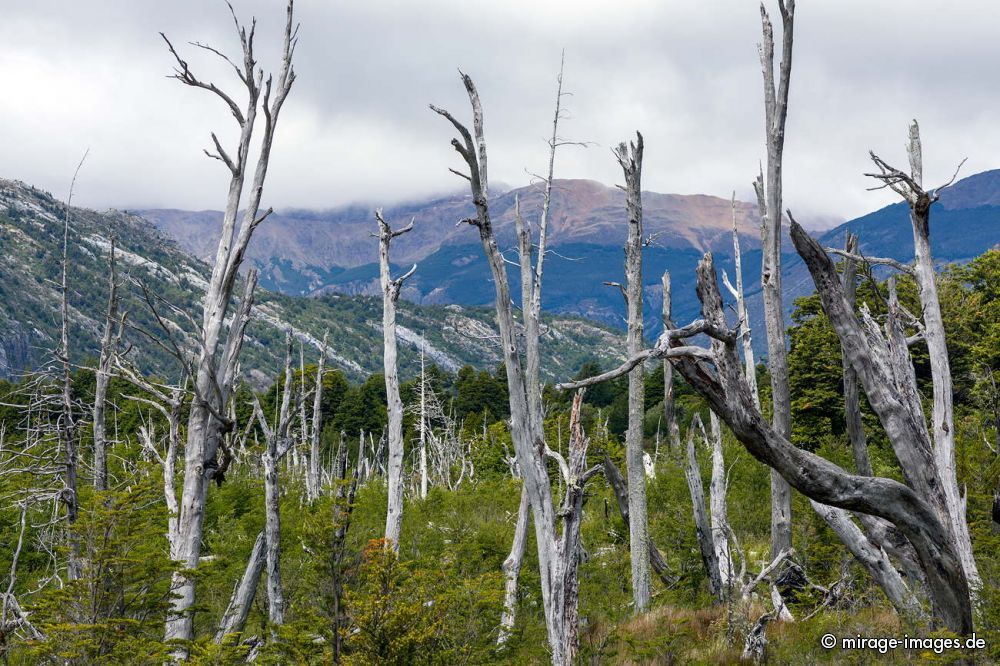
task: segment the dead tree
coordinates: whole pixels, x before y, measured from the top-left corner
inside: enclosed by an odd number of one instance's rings
[[[431,106],[432,110],[448,120],[461,138],[452,140],[452,145],[468,167],[468,174],[459,174],[469,182],[477,216],[464,220],[477,228],[493,279],[499,336],[508,386],[511,435],[532,513],[538,551],[543,604],[549,646],[554,664],[568,664],[576,642],[574,617],[576,612],[575,576],[578,550],[567,547],[567,541],[578,542],[579,518],[565,508],[557,516],[546,466],[546,456],[557,456],[546,447],[540,415],[530,407],[535,398],[529,396],[538,386],[525,373],[518,347],[511,295],[505,264],[493,230],[489,207],[486,145],[483,128],[483,113],[478,93],[470,77],[461,75],[472,106],[474,135],[448,111]],[[571,488],[582,487],[582,479],[571,479],[567,487],[567,499],[572,494]],[[557,529],[557,520],[561,517],[564,524],[561,535]]]
[[[759,50],[764,80],[765,116],[767,159],[767,180],[761,174],[754,183],[761,217],[762,251],[762,269],[761,278],[768,345],[768,365],[772,387],[773,427],[785,439],[791,438],[791,412],[781,280],[782,166],[789,85],[792,61],[794,0],[777,0],[782,22],[782,53],[777,84],[774,75],[774,42],[772,24],[763,3],[761,9],[763,38]],[[788,483],[772,470],[771,481],[772,493],[772,556],[791,547],[791,491]]]
[[[265,562],[265,550],[266,542],[265,531],[261,530],[257,535],[245,568],[244,572],[234,587],[233,593],[220,621],[215,637],[215,642],[220,645],[227,636],[238,634],[242,632],[254,600],[261,575]]]
[[[791,220],[792,241],[812,274],[825,310],[894,449],[904,475],[905,484],[886,478],[860,476],[850,473],[819,456],[792,444],[764,420],[749,391],[737,349],[737,331],[728,329],[710,253],[698,264],[698,291],[704,318],[682,328],[665,331],[653,348],[629,359],[620,367],[587,380],[565,384],[560,388],[577,388],[620,376],[647,358],[669,358],[691,386],[706,399],[752,456],[779,472],[794,488],[821,504],[879,517],[894,525],[907,537],[917,556],[932,601],[934,618],[951,631],[964,635],[972,631],[972,606],[968,582],[951,532],[944,497],[923,419],[912,373],[895,361],[907,349],[897,306],[891,306],[884,333],[869,315],[863,326],[849,309],[834,265],[821,247]],[[712,338],[708,349],[683,342],[701,332]]]
[[[888,187],[901,196],[909,206],[915,253],[915,260],[911,272],[917,284],[922,316],[919,320],[907,315],[917,326],[918,334],[927,346],[933,385],[933,402],[931,424],[934,462],[943,487],[947,516],[966,575],[974,593],[982,586],[973,554],[966,518],[966,498],[959,490],[956,473],[954,433],[953,384],[942,313],[937,293],[936,274],[929,239],[931,206],[939,198],[941,190],[953,182],[959,170],[945,186],[927,191],[923,186],[922,149],[918,123],[914,120],[909,129],[908,157],[910,173],[892,167],[874,153],[870,156],[880,171],[868,175],[882,182],[879,188]],[[908,354],[905,348],[900,351],[909,365]]]
[[[680,450],[680,437],[675,405],[673,368],[669,361],[664,360],[662,364],[664,376],[664,420],[667,425],[669,446],[674,450]],[[666,270],[662,277],[662,318],[664,329],[673,327],[672,312],[672,295],[670,275]]]
[[[278,116],[295,79],[292,60],[297,40],[297,29],[293,22],[293,0],[288,1],[280,69],[276,79],[265,77],[256,60],[254,51],[255,23],[247,30],[233,14],[241,47],[241,57],[238,63],[209,46],[199,45],[231,65],[247,94],[247,102],[242,108],[232,97],[214,84],[198,78],[164,35],[164,39],[176,61],[174,77],[186,86],[206,90],[220,98],[232,114],[239,128],[238,144],[234,153],[227,152],[213,132],[214,152],[205,152],[226,166],[231,176],[219,243],[203,302],[203,319],[196,334],[198,353],[191,372],[195,397],[188,420],[179,526],[179,544],[173,589],[174,601],[166,623],[165,640],[179,643],[174,653],[175,658],[184,659],[188,653],[182,643],[193,639],[192,609],[195,603],[195,580],[183,572],[197,569],[201,550],[203,521],[207,489],[219,466],[217,455],[222,434],[233,426],[223,412],[231,391],[243,342],[246,321],[238,318],[226,329],[234,288],[251,236],[271,211],[259,212]],[[249,169],[249,157],[259,109],[264,115],[264,124],[258,157],[252,174],[247,200],[241,202]],[[243,302],[244,307],[252,302],[257,277],[251,272]],[[242,220],[237,234],[237,218],[242,209]]]
[[[729,541],[730,529],[728,518],[727,491],[727,482],[723,451],[722,433],[718,417],[714,412],[710,412],[711,458],[712,462],[711,469],[710,494],[709,506],[713,545],[715,550],[723,596],[726,597],[735,580],[735,575]]]
[[[736,214],[736,201],[734,192],[731,203],[732,209],[732,227],[734,259],[735,286],[730,282],[724,268],[722,272],[723,282],[737,303],[737,314],[744,358],[745,368],[745,375],[752,392],[759,406],[759,393],[757,385],[755,358],[752,343],[752,332],[746,306],[743,284],[741,245],[739,239]],[[665,361],[666,366],[670,364]]]
[[[630,517],[630,543],[633,595],[636,612],[643,612],[650,602],[650,577],[648,559],[648,519],[646,503],[645,474],[643,461],[644,367],[639,363],[629,374],[628,403],[628,429],[626,435],[626,471],[628,478]],[[643,137],[638,131],[636,141],[629,144],[621,143],[614,152],[624,174],[628,223],[628,236],[625,248],[626,298],[628,327],[627,332],[627,352],[631,356],[643,349],[642,264],[643,227],[642,223],[641,178],[643,151]]]
[[[307,479],[307,488],[310,501],[314,501],[319,497],[322,485],[320,471],[320,439],[322,424],[322,410],[323,384],[328,336],[328,331],[324,336],[316,371],[316,379],[313,397],[313,408],[309,442],[309,463]]]
[[[383,302],[383,355],[388,417],[388,499],[385,533],[386,544],[398,553],[403,511],[403,407],[399,390],[396,325],[396,306],[404,281],[416,271],[416,264],[404,274],[395,279],[391,277],[390,254],[390,241],[412,230],[413,222],[395,232],[384,219],[380,209],[374,213],[379,229],[377,236],[379,240],[380,280]]]
[[[500,624],[500,629],[497,640],[497,647],[502,648],[508,640],[515,625],[518,582],[519,575],[523,562],[528,532],[529,506],[527,493],[521,491],[513,541],[510,552],[502,565],[505,581],[504,604]]]
[[[108,489],[107,450],[105,412],[108,386],[110,381],[114,349],[120,341],[123,329],[122,322],[118,320],[119,301],[116,268],[116,238],[113,232],[110,239],[109,262],[109,297],[98,363],[95,372],[95,395],[92,409],[94,484],[95,489],[102,491]]]
[[[695,433],[699,426],[704,430],[700,415],[696,413],[688,429],[686,455],[685,476],[691,498],[697,541],[708,580],[709,593],[719,601],[723,600],[725,594],[721,577],[718,556],[706,507],[700,469],[695,450]]]
[[[267,574],[267,588],[269,619],[272,629],[284,623],[284,600],[280,566],[281,549],[280,542],[281,527],[280,520],[280,493],[278,473],[278,464],[292,447],[293,441],[289,436],[289,427],[294,416],[292,404],[293,383],[292,362],[292,336],[290,330],[286,334],[286,355],[284,369],[284,383],[279,412],[274,426],[269,425],[258,400],[254,394],[253,405],[256,420],[264,433],[266,445],[262,457],[264,472],[265,498],[265,562]]]

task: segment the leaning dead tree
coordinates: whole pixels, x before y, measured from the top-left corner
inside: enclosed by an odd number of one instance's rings
[[[193,609],[195,602],[195,579],[184,572],[198,569],[206,496],[209,482],[216,477],[220,439],[234,425],[224,412],[233,385],[257,277],[251,272],[243,300],[246,319],[238,318],[227,327],[234,288],[252,233],[271,211],[260,212],[260,204],[279,114],[295,79],[292,61],[297,39],[297,28],[293,22],[293,0],[288,2],[278,77],[266,76],[257,64],[254,47],[255,21],[247,28],[233,15],[241,47],[241,57],[237,63],[209,45],[196,45],[222,58],[234,70],[248,97],[242,108],[234,98],[213,83],[201,80],[163,35],[176,64],[174,77],[186,86],[211,92],[224,102],[240,129],[235,153],[228,152],[213,132],[214,150],[205,153],[223,163],[230,172],[227,201],[216,255],[203,302],[203,318],[195,335],[198,347],[197,357],[191,365],[194,395],[188,420],[178,537],[177,570],[174,576],[172,609],[166,623],[165,640],[180,642],[173,655],[180,660],[188,655],[183,643],[193,638]],[[251,173],[249,159],[259,110],[264,115],[258,157]],[[245,202],[242,195],[248,185],[249,189]],[[242,223],[236,225],[242,210]]]
[[[917,284],[922,316],[918,319],[901,310],[903,314],[917,329],[917,334],[927,346],[932,379],[933,402],[930,426],[934,464],[943,488],[946,514],[967,579],[975,592],[981,584],[972,549],[966,516],[966,498],[959,490],[956,473],[954,432],[953,384],[942,313],[937,293],[936,274],[929,241],[931,205],[938,200],[941,190],[953,182],[958,172],[944,186],[927,191],[923,187],[922,148],[918,123],[914,120],[909,129],[908,153],[910,173],[892,167],[874,153],[870,155],[878,169],[877,173],[867,174],[883,183],[878,188],[889,187],[908,203],[913,234],[915,257],[912,268],[907,270],[914,278]],[[909,354],[905,347],[897,351],[910,368]]]
[[[648,520],[643,453],[644,381],[644,365],[639,363],[628,375],[628,428],[626,434],[626,468],[629,498],[630,559],[635,612],[643,612],[650,605],[651,585],[648,557]],[[642,263],[643,232],[641,191],[641,179],[643,152],[643,136],[637,132],[636,141],[626,145],[623,141],[613,152],[624,173],[628,230],[625,253],[627,324],[627,354],[634,355],[643,348]]]
[[[917,394],[912,365],[898,363],[907,349],[898,305],[892,305],[884,330],[869,315],[860,323],[848,307],[835,266],[822,247],[791,220],[792,240],[812,275],[827,314],[896,453],[906,484],[887,478],[853,475],[831,462],[793,444],[765,421],[751,394],[737,349],[738,331],[728,327],[710,253],[698,266],[697,289],[704,317],[682,328],[664,331],[654,347],[634,356],[618,368],[586,380],[565,384],[560,388],[576,388],[621,376],[648,358],[669,358],[681,374],[725,422],[751,455],[780,473],[793,487],[818,503],[885,519],[904,534],[915,551],[932,603],[934,618],[948,629],[964,636],[973,630],[970,589],[951,528],[944,495]],[[696,334],[707,334],[712,341],[708,349],[685,342]]]
[[[761,279],[768,347],[768,365],[772,387],[773,427],[785,439],[791,438],[791,411],[781,280],[782,166],[793,41],[794,0],[777,0],[782,22],[782,52],[777,83],[774,74],[774,40],[772,23],[762,2],[761,9],[763,38],[759,50],[764,82],[767,176],[760,175],[754,183],[761,217],[762,267]],[[789,485],[776,471],[771,472],[771,557],[791,547],[791,491]]]
[[[579,537],[579,505],[568,500],[598,468],[593,468],[575,478],[571,474],[572,467],[557,453],[550,451],[546,445],[539,412],[531,407],[540,388],[525,372],[518,348],[514,314],[506,267],[493,230],[488,199],[487,154],[483,126],[483,112],[478,93],[471,78],[462,73],[462,80],[468,94],[473,113],[473,132],[446,110],[431,106],[432,110],[448,120],[461,137],[452,140],[452,145],[468,167],[468,174],[459,173],[470,185],[476,216],[463,221],[476,227],[491,271],[495,289],[495,302],[500,342],[507,379],[511,417],[510,426],[517,461],[531,508],[537,543],[543,605],[549,646],[554,664],[571,664],[577,642],[576,629],[576,573]],[[567,480],[566,499],[557,514],[545,457],[555,457]],[[562,533],[556,528],[560,518],[563,523]]]
[[[380,282],[383,300],[383,355],[388,417],[388,498],[385,532],[386,544],[398,553],[403,511],[403,406],[399,389],[396,324],[396,306],[403,283],[416,271],[416,264],[404,274],[396,278],[391,277],[390,252],[391,240],[412,230],[413,222],[398,230],[393,230],[383,217],[381,210],[376,210],[375,215],[378,227],[380,274]]]
[[[669,361],[663,360],[664,384],[664,412],[663,417],[667,427],[669,447],[677,451],[680,446],[680,437],[675,404],[673,372],[673,368]],[[673,324],[672,315],[672,298],[671,281],[669,272],[665,271],[662,277],[662,320],[664,329],[671,328]]]

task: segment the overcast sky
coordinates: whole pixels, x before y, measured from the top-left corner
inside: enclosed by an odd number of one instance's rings
[[[459,189],[464,184],[446,171],[457,164],[448,124],[426,108],[431,102],[468,118],[468,107],[456,68],[473,75],[484,102],[492,181],[520,185],[544,168],[560,53],[565,48],[569,117],[560,134],[593,145],[564,148],[557,157],[557,176],[621,182],[609,147],[640,129],[647,138],[643,188],[661,192],[751,195],[750,184],[763,153],[762,85],[756,46],[761,32],[758,5],[750,0],[511,0],[484,2],[468,0],[299,0],[295,9],[302,25],[296,68],[299,76],[281,116],[264,200],[276,207],[325,208],[351,202],[386,203]],[[76,203],[93,207],[219,208],[224,206],[227,171],[201,153],[214,129],[229,143],[235,138],[232,120],[215,97],[166,78],[173,64],[157,32],[166,32],[200,75],[233,85],[226,71],[185,42],[204,41],[233,53],[239,47],[223,0],[50,0],[31,2],[5,1],[0,26],[0,176],[24,180],[64,197],[75,165],[86,148],[92,150],[78,182]],[[893,201],[891,194],[865,192],[868,148],[902,166],[906,124],[916,116],[923,129],[926,182],[946,180],[959,160],[967,156],[966,175],[1000,166],[1000,38],[1000,6],[994,0],[835,0],[799,0],[786,148],[785,203],[794,210],[849,218]],[[257,15],[260,61],[273,67],[283,21],[282,1],[234,0],[239,16]]]

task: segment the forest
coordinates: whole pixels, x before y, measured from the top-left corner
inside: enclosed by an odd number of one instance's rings
[[[621,353],[581,356],[579,341],[561,363],[549,351],[563,338],[544,309],[543,289],[557,156],[570,142],[559,133],[568,94],[557,70],[539,214],[516,209],[515,248],[505,247],[493,229],[487,146],[489,92],[462,71],[457,79],[468,109],[429,107],[441,150],[456,153],[453,173],[470,194],[469,218],[455,221],[480,242],[495,297],[483,328],[498,361],[444,369],[420,341],[402,363],[405,281],[421,269],[393,262],[392,245],[414,227],[373,209],[369,225],[380,268],[377,301],[351,301],[337,316],[376,317],[380,345],[348,369],[330,349],[335,329],[320,340],[256,332],[273,312],[245,253],[255,231],[273,212],[261,204],[282,107],[295,101],[298,23],[288,0],[276,71],[258,65],[256,23],[229,6],[238,52],[161,36],[177,82],[225,109],[234,127],[204,151],[229,177],[221,236],[204,280],[195,274],[167,289],[143,280],[113,231],[89,251],[106,271],[98,282],[75,263],[73,194],[47,208],[61,238],[61,256],[37,257],[59,301],[58,335],[45,363],[0,384],[0,658],[4,664],[458,664],[995,663],[1000,650],[1000,246],[965,262],[943,265],[930,252],[938,198],[954,181],[925,185],[920,125],[907,128],[905,168],[871,152],[870,186],[891,191],[908,207],[915,255],[908,261],[866,255],[861,237],[848,233],[844,247],[824,247],[800,225],[782,198],[782,169],[796,18],[795,0],[775,0],[777,32],[765,5],[760,11],[765,153],[754,183],[762,244],[761,266],[742,263],[734,193],[732,275],[705,252],[694,275],[701,316],[676,322],[670,302],[681,275],[643,276],[643,253],[654,241],[643,228],[643,160],[660,150],[637,132],[609,155],[621,169],[623,276],[605,287],[621,294],[627,315],[617,335]],[[785,316],[782,262],[801,258],[815,288]],[[99,290],[104,312],[97,331],[74,325],[73,292]],[[764,325],[753,330],[743,281],[760,269]],[[201,78],[195,57],[220,58],[232,76],[224,83]],[[662,291],[658,336],[648,332],[649,282]],[[248,356],[270,355],[272,374],[245,372]],[[3,220],[32,213],[10,204]]]

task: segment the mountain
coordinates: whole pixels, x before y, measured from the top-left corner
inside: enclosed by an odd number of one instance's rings
[[[187,253],[142,217],[115,211],[101,213],[79,208],[69,208],[69,315],[73,362],[82,363],[97,356],[107,297],[107,275],[111,233],[118,239],[116,256],[123,281],[123,309],[129,312],[128,341],[135,345],[133,355],[142,369],[170,377],[176,375],[176,361],[153,339],[165,340],[139,285],[144,284],[157,311],[167,314],[173,308],[196,317],[210,270],[205,263]],[[50,364],[60,336],[60,273],[64,222],[68,208],[48,193],[16,181],[0,180],[0,371],[2,379]],[[313,362],[325,331],[330,333],[329,363],[355,378],[381,371],[381,299],[330,294],[313,299],[259,291],[241,366],[255,385],[266,384],[282,358],[284,330],[291,328]],[[492,311],[455,305],[421,305],[401,303],[398,315],[402,374],[412,376],[419,367],[420,347],[433,362],[451,371],[467,363],[482,368],[499,364]],[[597,358],[607,364],[622,360],[622,337],[606,328],[571,316],[548,316],[542,344],[543,372],[547,378],[564,378],[575,373],[584,359]],[[174,315],[181,328],[190,328],[183,315]]]
[[[601,283],[623,280],[624,200],[622,191],[587,180],[556,180],[553,192],[543,305],[550,312],[581,316],[618,328],[623,327],[624,307],[619,293]],[[369,234],[374,227],[371,209],[355,206],[320,212],[296,210],[275,213],[256,235],[249,254],[269,288],[295,294],[377,294],[376,244]],[[732,208],[729,200],[703,195],[677,195],[643,192],[645,230],[652,240],[644,253],[644,308],[648,335],[655,335],[660,329],[660,276],[667,269],[673,277],[674,319],[684,322],[698,316],[699,306],[693,287],[694,268],[704,251],[713,251],[718,268],[732,274]],[[414,230],[393,244],[394,258],[404,270],[414,261],[419,267],[404,289],[404,298],[414,303],[488,305],[494,297],[489,272],[474,230],[457,222],[474,214],[470,197],[457,195],[386,208],[386,217],[398,224],[414,220]],[[932,214],[932,249],[938,263],[967,261],[1000,241],[1000,169],[967,177],[944,191]],[[863,253],[910,261],[914,249],[906,204],[898,203],[831,228],[829,216],[802,221],[826,246],[842,246],[848,230],[859,234]],[[208,211],[146,210],[139,213],[196,255],[208,256],[217,236],[221,213]],[[744,279],[754,330],[763,331],[759,270],[760,263],[759,222],[754,204],[736,202],[737,225],[744,254]],[[539,187],[525,187],[497,194],[490,203],[501,246],[512,250],[515,197],[529,223],[537,223],[542,194]],[[793,250],[786,231],[783,282],[786,310],[790,311],[796,298],[813,292],[812,280]],[[767,340],[758,333],[753,340],[762,352]],[[509,265],[512,284],[518,281],[518,267]]]

